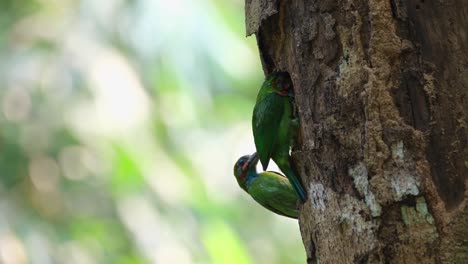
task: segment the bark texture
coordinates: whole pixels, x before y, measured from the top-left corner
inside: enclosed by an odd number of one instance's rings
[[[298,114],[301,124],[301,134],[292,154],[294,162],[308,191],[309,199],[301,208],[300,225],[309,263],[468,263],[468,127],[468,4],[463,0],[246,0],[246,17],[247,33],[256,35],[265,72],[288,71],[294,84]]]

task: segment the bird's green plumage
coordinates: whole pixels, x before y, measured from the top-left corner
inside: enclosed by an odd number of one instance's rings
[[[284,122],[288,119],[283,117],[288,109],[288,104],[284,102],[282,96],[272,93],[271,95],[267,95],[259,102],[255,105],[252,122],[255,143],[258,155],[259,155],[260,161],[264,170],[268,167],[270,159],[278,148],[278,141],[281,140],[279,133],[281,130],[281,126],[285,126]]]
[[[252,161],[249,164],[249,158],[252,156],[242,156],[237,162],[234,168],[234,173],[238,182],[240,187],[246,191],[254,200],[267,209],[280,215],[297,219],[299,214],[298,205],[299,199],[295,191],[286,177],[276,172],[267,172],[257,173],[256,168],[257,160]]]
[[[264,171],[268,167],[270,159],[273,159],[278,166],[290,181],[293,187],[302,201],[306,201],[306,194],[303,187],[290,164],[290,157],[289,152],[296,128],[296,122],[293,117],[293,110],[292,99],[289,95],[293,89],[292,83],[288,75],[284,73],[273,73],[266,78],[258,94],[256,104],[253,111],[252,124],[254,139],[258,155],[262,164]]]
[[[297,207],[298,203],[298,197],[295,191],[292,187],[288,179],[282,175],[272,172],[263,172],[258,174],[258,177],[251,182],[247,184],[247,192],[251,195],[253,199],[266,208],[278,214],[297,219],[299,212]]]

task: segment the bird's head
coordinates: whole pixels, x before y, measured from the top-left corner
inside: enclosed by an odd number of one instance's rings
[[[257,153],[256,152],[251,155],[245,155],[239,158],[237,162],[235,163],[234,168],[234,174],[239,185],[242,189],[246,190],[246,179],[249,172],[255,172],[256,174],[256,166],[259,160]]]
[[[292,81],[288,73],[284,72],[276,72],[271,74],[267,77],[267,81],[269,82],[271,87],[273,91],[282,96],[289,96],[293,97],[293,92],[294,94]]]

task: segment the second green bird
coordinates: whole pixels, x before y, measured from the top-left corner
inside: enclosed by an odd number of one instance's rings
[[[267,169],[270,158],[274,161],[289,180],[302,202],[306,201],[306,193],[290,163],[290,157],[289,153],[292,142],[298,123],[293,116],[293,108],[292,101],[293,87],[291,79],[287,73],[277,72],[267,76],[258,94],[253,113],[252,124],[254,139],[258,155],[264,170]]]
[[[268,172],[257,173],[256,166],[258,162],[258,157],[256,153],[239,158],[234,167],[234,174],[239,185],[243,189],[257,202],[267,209],[280,215],[297,219],[299,214],[298,206],[299,202],[298,196],[287,178],[279,173],[266,171]]]

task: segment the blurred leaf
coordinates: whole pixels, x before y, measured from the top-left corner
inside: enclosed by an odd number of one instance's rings
[[[242,242],[236,235],[234,231],[227,225],[221,221],[217,220],[214,220],[205,224],[203,229],[202,238],[204,244],[214,264],[246,264],[253,263]]]
[[[143,188],[144,184],[144,179],[139,168],[138,161],[135,157],[130,154],[122,145],[116,144],[114,146],[114,161],[112,162],[115,166],[112,177],[111,184],[113,192],[116,196],[120,196],[132,192],[137,192]]]
[[[18,128],[7,124],[1,127],[2,130],[0,136],[0,166],[1,170],[0,175],[0,180],[7,188],[11,188],[19,182],[28,175],[27,167],[28,163],[28,159],[23,151],[21,147],[18,143]]]

